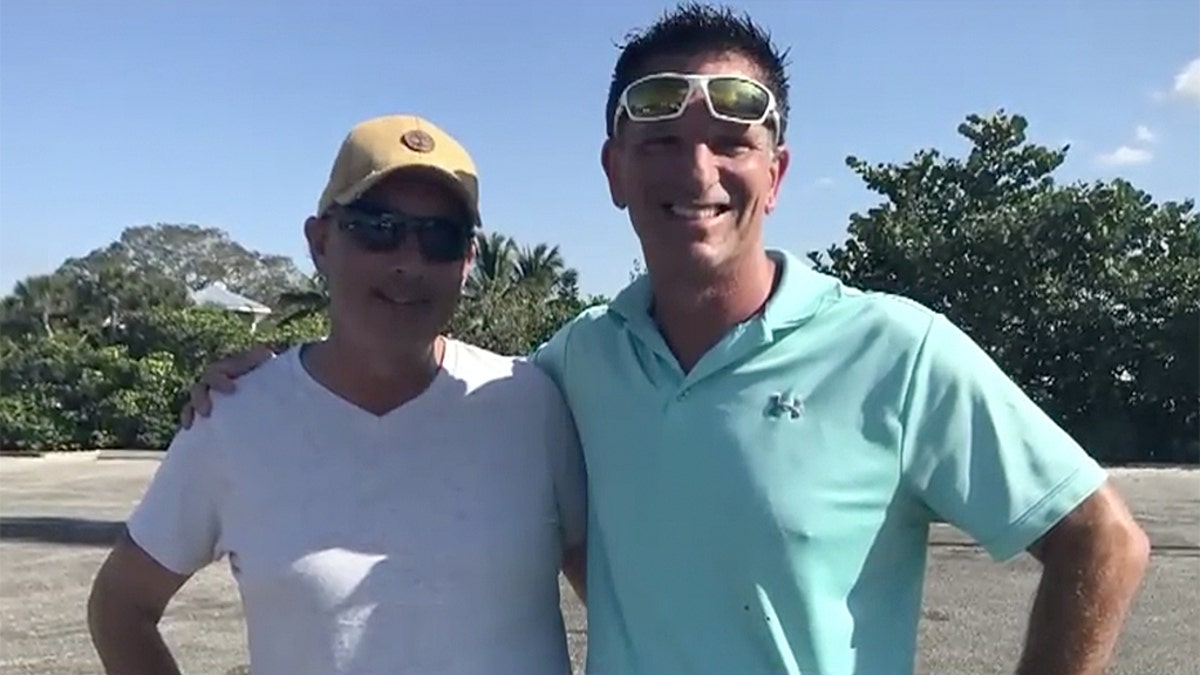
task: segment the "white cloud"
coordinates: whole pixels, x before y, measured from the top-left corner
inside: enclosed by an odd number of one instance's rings
[[[1135,130],[1135,137],[1137,141],[1144,143],[1153,143],[1157,141],[1157,135],[1145,125],[1139,125]]]
[[[1175,76],[1172,94],[1177,97],[1191,100],[1196,103],[1200,103],[1200,58],[1196,58],[1189,63]]]
[[[1124,145],[1111,152],[1100,155],[1097,160],[1101,165],[1108,166],[1125,166],[1145,164],[1149,162],[1153,159],[1153,153],[1146,149],[1127,146]]]

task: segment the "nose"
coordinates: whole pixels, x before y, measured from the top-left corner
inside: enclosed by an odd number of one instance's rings
[[[688,167],[687,176],[697,189],[697,193],[701,194],[714,184],[719,181],[719,173],[716,158],[709,144],[703,141],[692,142],[685,154]]]
[[[704,100],[694,100],[684,114],[682,139],[683,143],[680,154],[681,165],[677,175],[688,184],[698,194],[704,194],[709,188],[720,180],[719,174],[718,159],[711,148],[709,127],[711,122]]]

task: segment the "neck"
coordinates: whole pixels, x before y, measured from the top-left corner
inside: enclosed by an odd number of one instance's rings
[[[393,344],[381,349],[374,349],[335,330],[331,330],[328,340],[313,345],[302,354],[306,366],[316,380],[342,398],[377,415],[381,415],[417,397],[428,388],[441,366],[445,348],[444,340],[438,338],[431,342],[410,347]]]
[[[658,278],[650,274],[653,295],[652,314],[684,372],[690,371],[703,355],[722,339],[731,329],[760,312],[770,296],[774,286],[777,264],[760,249],[755,254],[743,256],[718,272],[700,278],[676,277]]]

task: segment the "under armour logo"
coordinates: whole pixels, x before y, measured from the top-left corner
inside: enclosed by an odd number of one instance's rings
[[[787,413],[793,420],[801,417],[804,411],[804,404],[800,399],[793,397],[786,397],[781,394],[773,394],[770,399],[767,410],[767,414],[771,417],[778,418]]]

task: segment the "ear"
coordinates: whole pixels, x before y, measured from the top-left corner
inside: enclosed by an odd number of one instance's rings
[[[620,155],[622,151],[615,139],[610,137],[603,144],[601,154],[601,164],[607,178],[611,200],[618,209],[624,209],[628,203],[621,187],[622,182],[621,178]]]
[[[328,219],[312,216],[305,220],[304,231],[312,260],[317,271],[327,276],[325,260],[330,230]]]
[[[780,145],[774,151],[771,169],[772,182],[770,198],[766,206],[766,213],[770,213],[776,208],[781,185],[788,168],[790,160],[790,153],[786,145]]]

